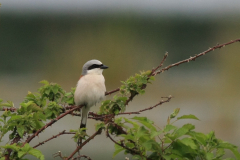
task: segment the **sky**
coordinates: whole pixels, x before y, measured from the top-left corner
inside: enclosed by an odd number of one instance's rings
[[[227,14],[225,13],[233,14],[237,12],[239,13],[240,4],[240,0],[190,0],[154,0],[117,0],[119,1],[113,0],[39,0],[1,0],[0,3],[2,4],[0,10],[3,12],[13,12],[22,13],[31,12],[40,13],[45,12],[68,13],[91,12],[89,13],[110,12],[126,12],[130,11],[135,12],[141,14],[155,14],[161,12],[167,13],[178,12],[183,13],[206,14],[210,13],[215,14]]]

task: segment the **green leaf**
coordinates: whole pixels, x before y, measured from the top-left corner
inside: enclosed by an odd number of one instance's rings
[[[184,115],[180,117],[176,118],[179,120],[180,119],[194,119],[199,120],[195,115],[189,114],[191,115]]]
[[[127,144],[126,142],[126,147],[127,147],[131,149],[135,147],[136,146],[132,143],[128,142]]]
[[[44,155],[41,153],[42,152],[36,149],[32,149],[27,153],[31,155],[32,155],[41,160],[44,160]]]
[[[126,122],[131,124],[135,127],[134,128],[138,129],[139,127],[139,125],[135,122],[131,121],[128,119],[124,117],[123,117]]]
[[[148,128],[153,131],[157,131],[155,127],[152,125],[153,123],[154,122],[145,117],[136,117],[136,116],[131,119],[139,120],[137,121],[142,124]]]
[[[172,137],[168,137],[171,138],[173,140],[174,140],[186,134],[187,132],[188,134],[189,129],[182,127],[178,129],[177,129],[175,133],[173,133]]]
[[[144,136],[147,135],[148,131],[149,130],[147,130],[142,126],[140,127],[139,128],[136,134],[135,135],[136,138],[139,138]]]
[[[10,116],[12,117],[8,120],[12,121],[17,119],[21,119],[23,117],[20,115],[12,115],[14,116]]]
[[[240,159],[240,153],[238,151],[236,146],[231,144],[227,142],[222,142],[224,143],[220,143],[218,147],[218,148],[222,148],[231,150],[237,159]]]
[[[213,153],[207,153],[206,156],[206,160],[212,160],[214,156]]]
[[[180,110],[180,108],[176,108],[176,110],[175,108],[173,113],[171,113],[170,118],[170,119],[175,118],[178,114]]]
[[[165,132],[169,132],[169,131],[177,129],[177,127],[170,124],[169,124],[167,125],[166,125],[163,131]]]
[[[141,155],[135,155],[131,157],[133,158],[132,159],[147,160],[145,159],[147,158],[143,157],[139,156]]]
[[[56,85],[55,84],[52,88],[53,93],[56,94],[58,93],[59,87]]]
[[[154,140],[148,140],[141,145],[148,151],[155,151],[153,150],[160,152],[161,150],[159,144]]]
[[[1,146],[2,148],[15,150],[16,151],[18,151],[20,147],[15,145],[17,144],[15,143],[12,145],[10,145],[6,144],[5,146]]]
[[[24,127],[25,126],[20,126],[22,125],[18,126],[17,127],[17,131],[21,138],[22,136],[23,138],[24,130],[25,132]]]
[[[124,150],[126,150],[124,148],[116,144],[115,145],[115,150],[113,154],[113,158],[119,153]]]
[[[18,158],[22,158],[23,156],[27,154],[27,152],[23,151],[18,151]]]
[[[183,128],[185,128],[189,130],[189,131],[195,129],[195,126],[191,124],[188,123],[188,124],[183,125]]]
[[[205,134],[196,132],[195,131],[191,131],[187,134],[194,138],[201,144],[204,146],[208,145],[207,144],[206,141],[207,143],[207,136]]]
[[[181,138],[181,142],[187,146],[191,147],[192,149],[197,150],[198,148],[198,147],[194,141],[190,138],[183,138],[182,140]]]
[[[159,130],[161,131],[151,131],[150,134],[150,138],[154,138],[154,137],[158,136],[163,133],[163,130]]]
[[[97,123],[95,129],[97,132],[100,128],[104,128],[105,126],[106,125],[102,122],[103,123]]]
[[[44,84],[45,85],[49,85],[49,82],[45,80],[41,80],[43,81],[38,82]]]
[[[24,145],[25,146],[21,148],[21,150],[27,152],[33,148],[27,143]]]
[[[156,77],[152,76],[148,79],[154,81],[156,79],[154,78]]]
[[[152,142],[150,141],[148,141],[142,144],[142,146],[148,151],[152,150]]]
[[[225,153],[224,149],[222,148],[218,148],[216,154],[216,158],[221,158]]]
[[[126,139],[124,140],[130,140],[135,141],[136,136],[134,136],[130,134],[122,134],[120,135]]]

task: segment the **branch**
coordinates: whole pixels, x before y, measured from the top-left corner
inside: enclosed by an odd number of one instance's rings
[[[154,70],[153,68],[151,76],[154,76],[163,72],[175,66],[179,66],[177,65],[191,61],[193,61],[197,58],[201,56],[206,54],[207,53],[216,50],[214,49],[219,49],[226,46],[227,45],[229,45],[236,42],[240,42],[240,39],[235,39],[237,40],[232,40],[229,42],[219,45],[217,45],[193,57],[191,57],[187,59],[170,65],[158,71],[157,71],[163,64],[163,63],[166,59],[168,55],[168,53],[165,53],[165,54],[159,66],[157,66]],[[106,92],[105,95],[108,95],[119,91],[120,89],[118,88],[112,91]],[[131,96],[127,102],[127,104],[132,100],[135,95],[132,98]]]
[[[111,95],[111,94],[119,91],[121,89],[119,88],[116,89],[105,93],[105,97],[107,95]]]
[[[145,111],[150,110],[158,106],[163,104],[164,103],[168,102],[173,98],[170,94],[168,97],[160,97],[163,98],[167,98],[166,100],[162,100],[158,103],[153,106],[137,111],[131,112],[125,112],[114,115],[114,114],[103,115],[99,115],[92,112],[89,112],[89,116],[90,115],[93,117],[88,117],[88,118],[96,120],[104,121],[104,119],[108,118],[106,117],[111,117],[120,115],[129,114],[127,115],[136,114],[140,114],[140,113]]]
[[[83,157],[89,160],[93,160],[91,158],[85,155],[80,155],[82,156],[78,156],[72,159],[75,160],[79,160],[77,159]]]
[[[35,148],[41,145],[42,145],[47,142],[51,140],[60,136],[60,135],[67,134],[76,134],[72,132],[66,132],[66,130],[63,131],[56,135],[51,137],[51,138],[48,139],[42,142],[41,142],[32,148]]]
[[[55,123],[56,122],[60,119],[62,118],[73,111],[82,107],[83,106],[76,106],[74,107],[70,110],[69,110],[66,112],[62,114],[56,118],[52,120],[44,126],[31,136],[28,138],[27,139],[22,145],[21,147],[22,147],[27,143],[28,143],[34,138],[40,134],[38,133],[40,133],[48,127]]]
[[[10,160],[10,155],[12,151],[12,149],[7,149],[7,152],[9,153],[5,154],[5,160]],[[12,140],[11,145],[20,141],[21,137],[18,135]]]
[[[153,69],[150,75],[152,76],[154,73],[156,71],[161,67],[168,56],[168,52],[166,52],[160,64],[160,65]]]
[[[193,61],[197,60],[195,59],[198,58],[204,55],[209,52],[216,50],[214,49],[219,49],[226,46],[227,45],[229,45],[236,42],[240,42],[240,39],[235,39],[237,40],[232,40],[229,42],[219,45],[219,44],[211,48],[210,48],[207,50],[194,56],[184,60],[178,62],[170,65],[154,73],[154,75],[159,74],[175,66],[177,66],[184,63],[192,61]]]
[[[101,133],[102,128],[101,130],[101,128],[97,131],[90,137],[86,140],[79,146],[75,149],[73,153],[67,158],[65,159],[68,160],[74,156],[75,153],[76,155],[76,151],[77,152],[85,145],[91,140],[95,138],[94,137],[100,133]]]
[[[144,109],[143,109],[137,112],[140,112],[138,113],[142,112],[153,109],[154,108],[158,106],[163,104],[164,103],[169,102],[172,98],[171,94],[170,96],[166,97],[161,97],[164,98],[168,98],[164,101],[162,100],[157,104],[151,107]]]
[[[9,111],[14,112],[18,109],[17,108],[13,107],[8,108],[10,107],[3,107],[3,109],[2,107],[0,111]]]

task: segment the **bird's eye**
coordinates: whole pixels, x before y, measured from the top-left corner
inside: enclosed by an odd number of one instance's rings
[[[98,64],[95,64],[91,65],[89,68],[88,66],[88,70],[94,69],[97,68],[101,68],[99,67],[103,66],[103,64],[99,65]]]

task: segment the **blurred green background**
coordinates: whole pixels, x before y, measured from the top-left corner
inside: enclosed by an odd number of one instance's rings
[[[41,86],[38,82],[44,79],[59,84],[68,91],[75,86],[81,73],[82,65],[90,59],[98,59],[110,68],[104,72],[108,92],[120,86],[122,81],[139,71],[152,69],[160,63],[165,52],[169,53],[165,66],[193,56],[217,44],[240,38],[240,13],[237,9],[240,5],[238,1],[231,0],[227,5],[221,0],[216,6],[213,0],[209,1],[208,4],[199,1],[193,2],[180,1],[176,3],[172,1],[165,2],[161,1],[165,6],[153,1],[144,5],[143,1],[132,1],[136,4],[129,5],[124,2],[119,3],[106,0],[101,3],[92,0],[88,2],[67,1],[33,2],[26,0],[18,2],[2,0],[0,10],[0,98],[13,101],[17,108],[28,91],[35,92]],[[239,115],[240,107],[240,61],[240,44],[236,43],[208,54],[192,62],[175,67],[156,77],[156,81],[147,87],[145,95],[136,97],[132,103],[128,106],[127,111],[133,111],[145,108],[158,103],[162,96],[172,95],[174,99],[170,102],[153,110],[145,112],[140,116],[148,116],[160,127],[166,124],[167,116],[176,108],[181,108],[180,115],[187,114],[194,114],[202,121],[183,121],[195,124],[197,131],[207,133],[214,130],[217,137],[234,144],[240,146],[239,136],[240,132],[240,119]],[[114,147],[110,140],[103,134],[98,136],[81,151],[93,159],[111,159]],[[60,150],[65,155],[69,155],[76,147],[70,136],[64,135],[39,148],[45,155],[45,159],[53,159],[52,154]],[[31,143],[35,144],[63,130],[78,129],[81,118],[68,116],[49,128]],[[89,134],[93,133],[95,121],[89,119],[88,130]],[[124,155],[118,155],[116,159],[123,159]],[[99,104],[91,110],[97,111]]]

